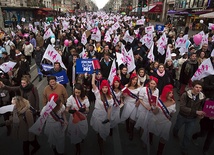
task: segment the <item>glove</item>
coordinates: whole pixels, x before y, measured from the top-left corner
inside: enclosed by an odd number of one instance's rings
[[[0,123],[0,127],[2,127],[6,126],[6,125],[5,121],[4,123]]]
[[[71,110],[73,109],[69,110],[69,113],[73,114],[77,111],[75,110]]]
[[[83,112],[82,113],[86,111],[86,108],[79,108],[79,112]]]
[[[107,119],[103,121],[102,124],[105,124],[109,122],[109,119]]]

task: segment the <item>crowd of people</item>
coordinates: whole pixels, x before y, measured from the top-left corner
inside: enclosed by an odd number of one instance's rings
[[[203,107],[206,100],[213,101],[214,85],[214,75],[210,73],[198,80],[191,80],[195,73],[203,62],[209,59],[212,65],[212,72],[214,67],[214,42],[213,37],[214,31],[210,30],[205,41],[197,45],[193,36],[188,36],[189,44],[185,52],[181,52],[182,47],[178,46],[177,42],[178,38],[182,38],[186,35],[183,31],[179,32],[173,27],[166,28],[162,31],[155,30],[146,33],[144,25],[138,22],[139,18],[99,12],[95,13],[83,13],[79,15],[70,17],[58,17],[52,22],[44,22],[36,25],[29,23],[20,26],[15,31],[7,32],[1,29],[5,34],[4,38],[0,39],[0,66],[10,61],[17,63],[6,72],[1,69],[0,90],[0,106],[15,105],[13,111],[4,114],[5,122],[0,125],[7,127],[7,136],[12,135],[23,141],[23,155],[35,154],[41,147],[37,140],[38,136],[28,131],[38,118],[39,114],[43,116],[47,105],[53,97],[56,106],[49,114],[46,120],[44,132],[55,155],[64,154],[65,139],[66,135],[70,138],[70,142],[76,146],[76,154],[81,155],[80,143],[86,138],[89,124],[96,132],[101,155],[105,154],[104,141],[113,134],[113,130],[120,122],[125,122],[129,140],[133,141],[135,130],[139,130],[144,146],[153,144],[153,134],[160,137],[156,155],[163,155],[164,147],[169,139],[172,124],[171,119],[173,115],[178,118],[173,129],[173,136],[177,139],[179,130],[184,124],[185,126],[181,149],[182,155],[187,155],[192,141],[196,144],[197,138],[207,135],[203,148],[203,153],[207,155],[214,138],[214,117],[207,117]],[[78,59],[99,59],[100,68],[94,68],[93,73],[76,74],[76,61]],[[32,63],[34,58],[39,74],[39,81],[42,81],[43,77],[47,75],[48,85],[44,88],[42,96],[39,96],[37,87],[31,83],[30,67]],[[44,58],[44,53],[51,44],[61,57],[61,62],[57,61],[53,62]],[[67,73],[69,83],[59,84],[54,74],[63,70]],[[168,40],[163,48],[164,52],[160,52],[160,39],[164,34]],[[118,53],[124,55],[124,50],[129,51],[123,63],[119,63]],[[152,46],[148,45],[142,38],[147,35],[152,35]],[[89,122],[87,122],[87,116],[89,109],[94,103],[94,108]],[[200,118],[200,132],[193,133],[196,124]],[[116,72],[112,79],[108,79],[113,72],[112,68],[114,62],[116,65]],[[54,66],[49,71],[45,70],[42,64],[48,64]],[[43,37],[49,29],[53,33],[51,37]],[[66,88],[70,85],[72,94],[69,98]],[[179,99],[175,100],[173,93],[178,93]],[[175,116],[176,109],[179,109],[178,115]],[[148,56],[152,52],[154,59]],[[42,98],[42,103],[39,103],[39,98]],[[33,149],[29,150],[32,144]],[[129,71],[134,65],[134,69]],[[65,116],[69,113],[69,118]]]

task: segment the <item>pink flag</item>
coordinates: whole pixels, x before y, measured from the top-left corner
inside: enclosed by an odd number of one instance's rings
[[[116,75],[117,70],[116,69],[116,65],[115,60],[114,58],[111,68],[108,79],[111,86],[113,81],[115,75]]]
[[[164,64],[166,63],[166,60],[171,59],[171,50],[169,46],[170,45],[168,45],[166,53],[166,56]]]
[[[86,53],[85,51],[87,51],[83,48],[82,52],[79,54],[80,58],[85,59],[87,58]]]
[[[214,75],[214,71],[213,66],[211,62],[211,59],[209,58],[205,60],[204,60],[200,66],[198,67],[197,71],[196,71],[191,79],[192,81],[196,80],[200,80],[205,77],[209,75]]]
[[[50,60],[53,64],[55,62],[59,62],[62,68],[66,69],[65,65],[63,64],[61,55],[55,50],[53,46],[49,44],[46,50],[45,51],[45,52],[42,59],[45,59],[43,58]]]
[[[10,62],[6,62],[0,65],[0,69],[5,73],[6,73],[12,70],[13,68],[16,64],[16,62],[8,61]]]
[[[155,58],[153,53],[154,47],[154,42],[148,54],[147,58],[151,60],[153,63],[155,60]]]
[[[44,40],[47,39],[53,35],[54,35],[54,34],[50,28],[45,32],[45,33],[43,37]]]
[[[131,48],[128,53],[128,55],[126,55],[126,59],[128,71],[130,73],[131,72],[136,68],[135,63],[134,57],[133,53],[132,48]]]
[[[84,46],[87,42],[87,37],[85,31],[82,35],[81,42]]]
[[[117,46],[115,45],[119,42],[120,34],[119,36],[115,35],[113,42],[114,46]]]
[[[145,19],[139,19],[138,21],[137,19],[136,25],[144,25]]]

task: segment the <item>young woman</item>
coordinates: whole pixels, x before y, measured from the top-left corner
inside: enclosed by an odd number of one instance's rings
[[[126,85],[127,91],[125,89],[123,93],[124,97],[124,108],[122,112],[121,119],[121,121],[126,121],[126,127],[127,131],[129,134],[129,139],[132,140],[133,140],[134,125],[135,125],[136,117],[137,108],[139,104],[138,96],[140,89],[140,87],[137,82],[138,80],[137,75],[136,73],[132,73],[130,79],[129,83]]]
[[[40,146],[37,141],[36,136],[28,131],[30,127],[34,124],[34,120],[33,115],[30,109],[30,105],[29,101],[20,96],[17,96],[13,97],[11,102],[14,106],[13,114],[10,118],[10,119],[6,121],[6,125],[12,125],[12,136],[19,139],[23,141],[23,155],[29,155],[30,153],[30,145],[34,146],[33,147],[32,151],[31,149],[31,154],[34,154],[39,150]]]
[[[92,90],[94,93],[96,98],[95,103],[95,108],[92,114],[91,121],[90,119],[90,124],[93,128],[98,134],[98,141],[100,149],[100,153],[101,155],[104,154],[103,146],[103,142],[109,134],[110,130],[110,123],[109,123],[111,112],[111,108],[113,104],[113,100],[111,95],[110,92],[110,88],[109,84],[107,80],[102,80],[100,87],[100,89],[99,90],[95,84],[95,73],[93,73],[92,78]]]
[[[148,81],[149,81],[149,77],[146,73],[145,69],[143,68],[139,68],[138,73],[138,85],[142,86],[143,88]]]
[[[176,106],[175,102],[173,98],[173,86],[171,85],[166,85],[164,88],[162,93],[158,102],[159,113],[158,113],[151,118],[150,121],[148,128],[149,128],[149,131],[156,135],[160,137],[159,144],[158,148],[157,155],[162,155],[163,153],[163,151],[166,141],[168,141],[169,137],[170,129],[172,124],[171,119],[171,114],[176,112]]]
[[[144,130],[142,137],[143,141],[145,142],[146,135],[146,131],[148,131],[148,125],[151,118],[157,111],[157,100],[159,95],[159,91],[157,88],[158,79],[152,76],[150,76],[150,82],[149,80],[148,86],[142,88],[139,93],[140,103],[140,104],[137,111],[137,120],[135,126],[135,128],[139,129],[140,128]],[[152,141],[152,137],[150,137],[151,142]],[[152,136],[151,133],[150,136]]]
[[[70,138],[71,143],[76,145],[76,155],[80,155],[81,153],[80,146],[80,142],[82,142],[85,138],[87,136],[88,128],[88,124],[87,120],[86,115],[89,111],[89,101],[86,95],[85,94],[84,89],[82,85],[78,83],[77,82],[74,86],[74,92],[67,100],[66,107],[66,111],[70,113],[71,113],[68,126],[68,135]]]
[[[21,84],[20,86],[16,86],[12,87],[4,85],[1,81],[0,84],[0,86],[4,89],[5,89],[11,92],[20,92],[22,97],[28,100],[31,105],[35,110],[39,111],[39,97],[37,88],[30,82],[30,78],[26,76],[24,76],[24,78],[23,76],[21,80]]]
[[[57,104],[56,106],[50,113],[47,118],[46,123],[44,130],[45,135],[48,137],[48,141],[53,150],[55,155],[63,155],[64,151],[65,132],[64,131],[68,123],[65,115],[65,107],[62,103],[59,97],[56,93],[53,93],[49,95],[49,101],[54,97],[53,101]],[[42,113],[46,112],[45,111],[45,107],[47,106],[44,106],[41,112]]]
[[[111,130],[110,131],[110,135],[112,135],[113,131],[112,131],[114,127],[118,125],[118,123],[120,123],[121,122],[120,117],[120,109],[123,105],[122,92],[120,86],[120,78],[118,76],[114,76],[113,83],[111,90],[111,93],[114,100],[114,103],[112,107],[111,115],[110,126]]]

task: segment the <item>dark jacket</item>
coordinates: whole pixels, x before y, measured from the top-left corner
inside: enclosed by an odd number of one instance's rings
[[[35,60],[37,66],[40,66],[43,55],[43,54],[42,50],[35,50],[34,54]]]
[[[109,74],[111,69],[112,63],[114,61],[110,60],[108,63],[108,65],[104,60],[103,58],[100,62],[101,71],[103,78],[108,79]]]
[[[193,63],[189,60],[188,60],[184,62],[182,66],[180,74],[180,79],[178,80],[182,83],[180,84],[184,84],[187,85],[190,80],[198,68],[198,62],[194,63],[196,64]],[[191,67],[188,67],[189,66]]]
[[[203,90],[206,97],[207,98],[214,98],[213,93],[214,95],[214,75],[210,75],[206,77],[205,76],[204,81]]]
[[[197,95],[195,101],[193,95],[192,96],[192,91],[190,90],[186,91],[188,92],[183,93],[180,100],[181,100],[180,105],[180,109],[179,114],[186,118],[196,118],[197,116],[196,111],[201,110],[202,110],[202,108],[205,98],[204,94],[201,92]]]

